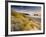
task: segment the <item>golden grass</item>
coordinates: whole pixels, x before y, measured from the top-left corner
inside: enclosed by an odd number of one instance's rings
[[[16,30],[17,28],[21,31],[33,30],[39,30],[39,29],[41,26],[31,20],[28,19],[32,19],[22,13],[12,12],[11,15],[11,20],[12,24],[13,27],[12,27],[13,29],[14,30],[13,26],[14,27],[15,27]],[[18,23],[17,25],[15,24]],[[17,26],[17,27],[16,28],[16,26]],[[13,25],[14,24],[14,26]]]

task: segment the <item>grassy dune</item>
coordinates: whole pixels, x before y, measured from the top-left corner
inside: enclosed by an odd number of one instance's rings
[[[11,31],[30,31],[28,30],[32,31],[31,30],[35,31],[36,30],[40,30],[41,28],[40,29],[41,25],[37,24],[39,23],[37,22],[32,21],[31,17],[27,16],[29,14],[20,13],[16,12],[12,12],[11,15]]]

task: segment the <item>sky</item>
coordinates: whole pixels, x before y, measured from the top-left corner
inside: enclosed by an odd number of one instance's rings
[[[32,15],[36,13],[39,13],[37,14],[41,15],[41,7],[39,6],[18,6],[12,5],[11,8],[13,11],[24,13],[28,13],[28,14]]]

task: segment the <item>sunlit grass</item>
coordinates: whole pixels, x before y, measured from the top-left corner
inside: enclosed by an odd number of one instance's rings
[[[25,15],[24,13],[12,12],[11,15],[11,20],[12,24],[11,22],[12,26],[12,29],[10,30],[15,31],[21,31],[34,30],[39,30],[41,26],[37,24],[37,22],[32,21],[31,17]]]

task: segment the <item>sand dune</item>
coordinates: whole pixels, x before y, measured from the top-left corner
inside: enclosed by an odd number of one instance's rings
[[[11,13],[11,31],[29,31],[30,30],[31,31],[31,30],[34,30],[35,31],[35,30],[40,30],[41,29],[41,23],[40,23],[41,21],[40,22],[38,20],[40,20],[40,19],[37,19],[38,18],[34,19],[33,17],[29,17],[29,15],[28,14],[24,14],[24,13],[17,13],[17,12],[13,12]],[[37,19],[37,20],[36,19]]]

